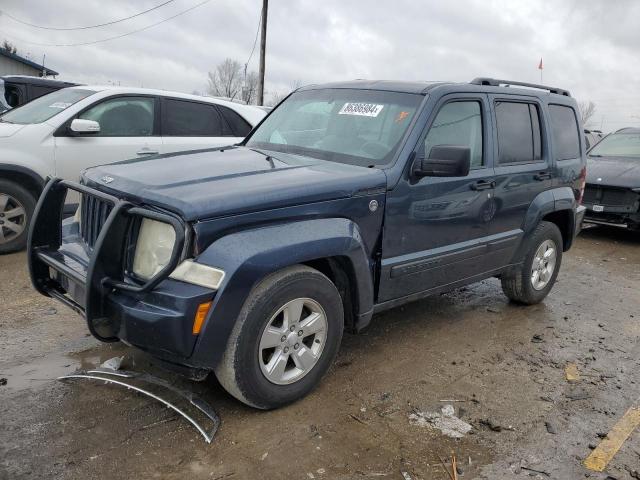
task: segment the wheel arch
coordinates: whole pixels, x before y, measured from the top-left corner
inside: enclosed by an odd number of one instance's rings
[[[6,164],[0,164],[0,178],[15,182],[25,188],[34,195],[35,199],[37,200],[43,189],[46,182],[39,174],[28,168],[16,165]]]
[[[523,229],[525,237],[533,231],[541,221],[548,221],[555,224],[560,230],[563,240],[563,250],[566,251],[572,246],[575,228],[575,209],[577,205],[573,190],[569,187],[561,187],[542,192],[535,197],[526,214]]]
[[[210,369],[219,362],[236,319],[250,292],[265,277],[284,268],[298,264],[303,264],[319,270],[334,282],[341,294],[345,308],[345,320],[347,328],[358,329],[367,324],[372,314],[374,297],[372,266],[358,227],[353,221],[342,218],[327,218],[292,222],[236,232],[216,240],[196,258],[198,262],[225,270],[225,278],[217,293],[211,310],[195,347],[191,360],[194,364]]]

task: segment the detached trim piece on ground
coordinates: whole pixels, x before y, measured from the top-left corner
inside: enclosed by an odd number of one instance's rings
[[[190,392],[185,392],[172,385],[169,384],[148,374],[142,374],[135,372],[130,372],[119,370],[96,369],[85,372],[80,371],[75,373],[59,377],[57,379],[61,381],[73,379],[85,379],[101,381],[125,387],[147,396],[156,400],[175,411],[182,416],[194,426],[205,439],[206,443],[211,443],[220,425],[220,419],[216,412],[204,401]],[[123,381],[122,379],[138,380],[157,385],[170,390],[175,393],[184,398],[214,423],[208,433],[193,417],[189,415],[183,410],[157,395],[147,390]],[[111,376],[120,377],[120,380],[110,378]]]

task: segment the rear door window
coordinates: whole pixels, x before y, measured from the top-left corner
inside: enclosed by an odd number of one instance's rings
[[[495,107],[497,125],[499,160],[499,164],[528,163],[540,161],[542,157],[542,143],[539,111],[536,105],[523,102],[515,102],[497,101]]]
[[[575,113],[571,107],[559,105],[549,105],[549,109],[551,120],[551,125],[553,134],[555,158],[559,160],[574,159],[580,157],[579,131]]]
[[[178,136],[182,137],[199,136],[220,137],[225,135],[226,126],[215,106],[210,104],[172,99],[164,99],[162,114],[162,136]]]

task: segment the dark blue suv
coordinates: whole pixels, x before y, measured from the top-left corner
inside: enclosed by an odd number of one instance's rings
[[[555,283],[563,255],[580,229],[584,209],[580,204],[586,176],[584,142],[575,100],[565,90],[517,82],[480,78],[468,83],[431,83],[359,81],[304,87],[289,95],[240,145],[165,155],[88,169],[79,183],[51,179],[38,204],[29,237],[29,262],[34,287],[45,295],[54,297],[83,315],[92,334],[102,341],[123,341],[140,348],[197,380],[212,372],[232,395],[255,408],[274,408],[301,398],[316,385],[335,357],[344,330],[358,332],[368,325],[376,312],[490,277],[500,277],[505,294],[516,303],[533,304],[542,301]],[[68,189],[82,193],[81,205],[74,219],[62,220],[62,208]]]

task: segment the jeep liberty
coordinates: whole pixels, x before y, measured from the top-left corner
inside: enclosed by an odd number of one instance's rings
[[[525,306],[543,301],[554,284],[563,258],[580,229],[585,208],[580,205],[586,177],[585,145],[576,102],[564,89],[480,77],[469,83],[357,81],[302,87],[288,96],[239,145],[137,159],[85,170],[80,183],[50,179],[37,205],[29,234],[28,255],[33,286],[41,293],[55,298],[82,314],[92,335],[105,342],[123,341],[145,351],[195,380],[213,372],[227,391],[246,404],[263,409],[276,408],[306,396],[319,381],[336,356],[344,331],[360,332],[377,312],[491,277],[499,278],[506,296]],[[63,220],[62,209],[68,191],[81,192],[81,204],[74,218]]]

